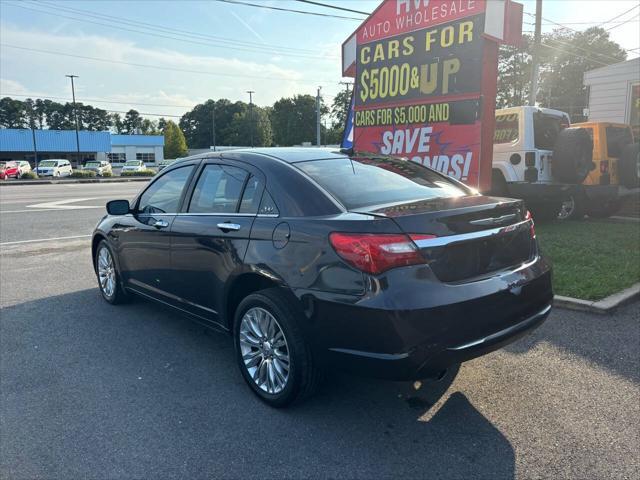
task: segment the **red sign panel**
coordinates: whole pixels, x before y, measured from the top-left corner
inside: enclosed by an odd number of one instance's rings
[[[355,61],[355,106],[353,143],[355,150],[406,157],[459,179],[476,188],[488,187],[490,181],[491,159],[484,159],[485,168],[481,170],[481,157],[491,156],[497,63],[497,44],[494,37],[486,36],[485,23],[489,14],[485,0],[385,0],[355,33],[355,52],[349,54]],[[506,2],[502,0],[502,12],[492,4],[492,10],[504,15]],[[487,124],[488,130],[483,128],[483,119]],[[343,60],[344,67],[350,62]]]

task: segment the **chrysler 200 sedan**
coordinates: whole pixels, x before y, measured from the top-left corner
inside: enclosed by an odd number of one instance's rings
[[[107,213],[93,233],[92,252],[101,293],[106,301],[117,305],[134,293],[164,303],[232,336],[239,369],[252,391],[271,406],[284,406],[313,392],[324,370],[338,368],[395,380],[438,378],[450,367],[502,347],[540,325],[549,314],[552,297],[550,266],[538,251],[533,221],[521,201],[483,196],[455,180],[405,159],[342,153],[321,149],[283,148],[243,150],[195,156],[176,162],[164,170],[132,201],[116,200],[107,203]]]

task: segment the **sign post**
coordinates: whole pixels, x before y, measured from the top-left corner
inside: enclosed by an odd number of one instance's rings
[[[479,190],[488,191],[491,185],[491,166],[497,75],[498,47],[501,42],[515,44],[521,40],[522,5],[505,0],[385,0],[343,44],[343,75],[355,78],[353,109],[353,150],[405,157],[454,177]]]

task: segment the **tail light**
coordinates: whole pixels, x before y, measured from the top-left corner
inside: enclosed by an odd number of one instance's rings
[[[374,234],[344,233],[332,232],[329,237],[330,242],[338,255],[348,264],[366,273],[376,275],[393,268],[425,263],[425,260],[413,240],[418,240],[436,237],[432,235],[415,235],[409,236],[402,234]]]
[[[609,171],[609,161],[607,160],[605,160],[600,162],[600,173],[603,174],[607,174]]]
[[[530,211],[527,211],[526,214],[525,219],[530,221],[531,222],[530,231],[531,237],[534,238],[536,237],[535,228],[535,223],[532,215]]]

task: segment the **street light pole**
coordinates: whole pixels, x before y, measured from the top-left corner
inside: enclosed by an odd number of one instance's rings
[[[532,60],[532,68],[531,87],[529,99],[529,106],[535,106],[537,94],[539,77],[539,61],[541,46],[541,40],[542,0],[536,0],[536,13],[535,22],[534,45]]]
[[[245,93],[249,93],[250,99],[249,105],[250,123],[250,140],[251,148],[255,147],[254,146],[253,131],[253,111],[252,96],[255,91],[250,90]]]
[[[317,91],[316,102],[316,145],[319,147],[321,144],[321,119],[320,104],[321,106],[320,95],[321,87],[318,87]]]
[[[74,82],[74,78],[80,78],[76,75],[65,75],[71,80],[72,92],[73,105],[75,124],[76,137],[77,157],[77,166],[79,167],[81,162],[80,159],[79,136],[79,128],[77,110],[76,104]]]

